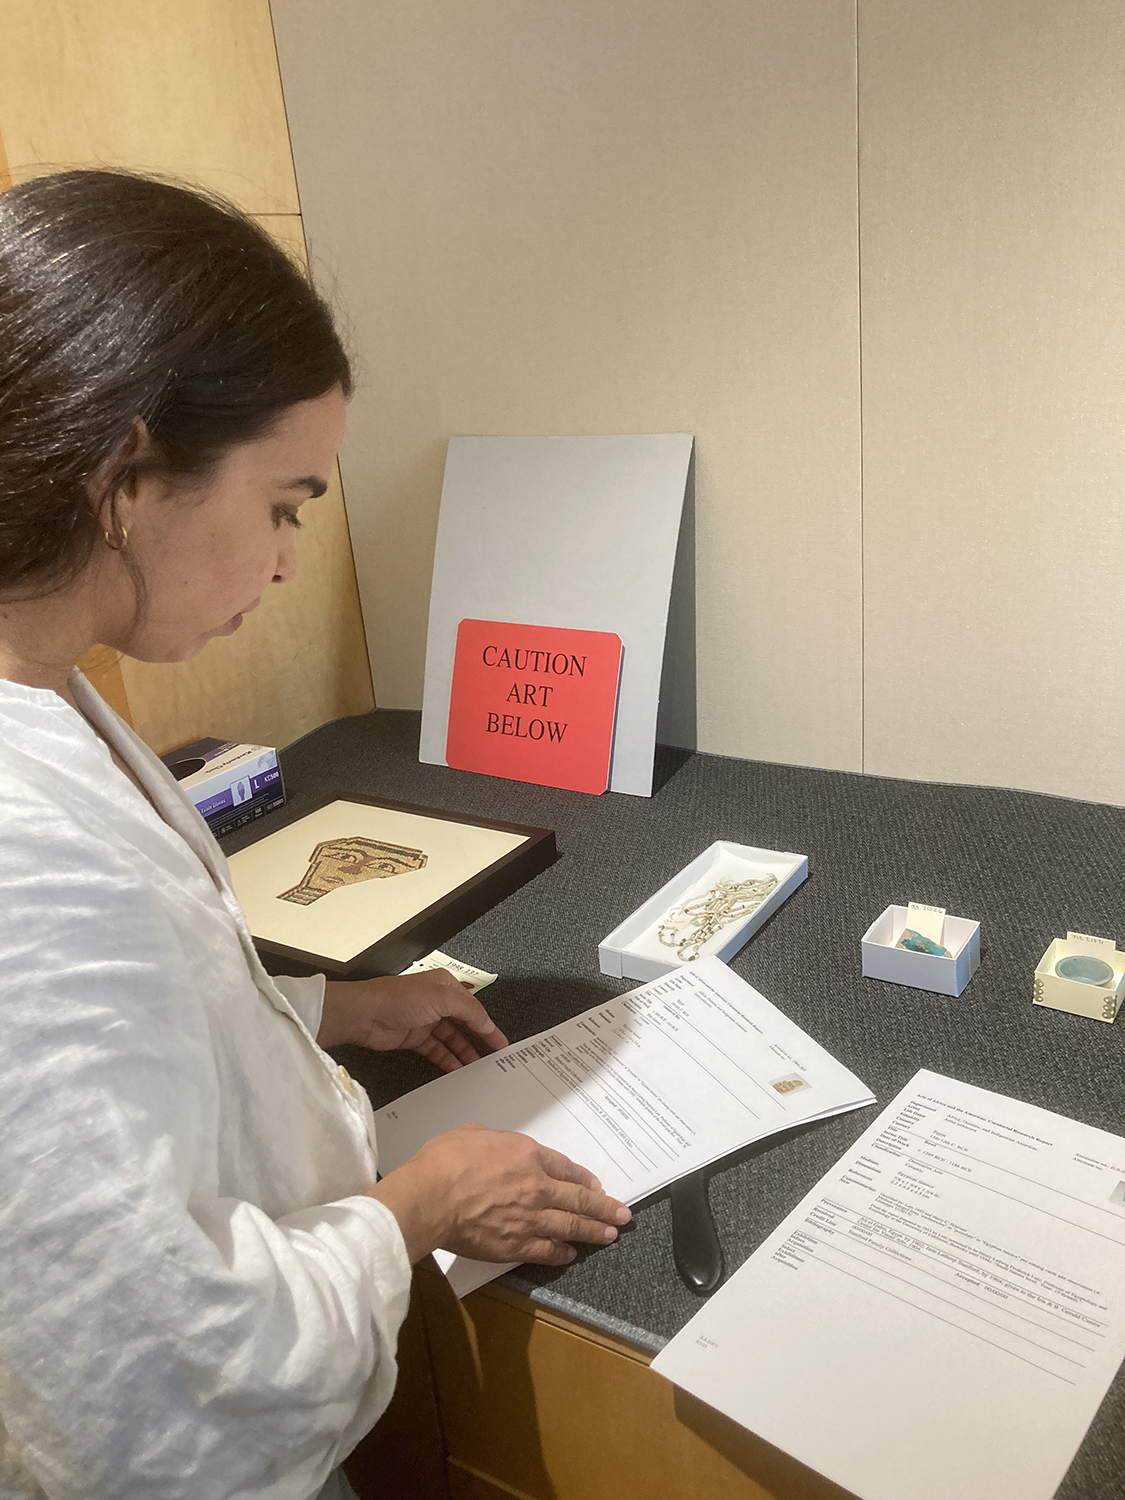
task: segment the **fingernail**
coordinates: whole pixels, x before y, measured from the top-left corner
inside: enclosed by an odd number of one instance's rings
[[[617,1238],[618,1233],[617,1229],[611,1226],[606,1226],[603,1232],[603,1237],[606,1243],[611,1242]]]
[[[622,1206],[616,1212],[614,1217],[617,1223],[623,1225],[629,1222],[632,1216],[628,1207]]]
[[[603,1186],[599,1179],[594,1178],[592,1181],[593,1190],[599,1192],[603,1191]]]
[[[577,1256],[577,1250],[572,1247],[568,1247],[567,1256],[567,1261],[569,1262],[574,1260]]]

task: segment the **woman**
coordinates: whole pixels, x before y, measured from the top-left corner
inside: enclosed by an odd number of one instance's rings
[[[463,1027],[492,1049],[506,1042],[479,1003],[444,973],[349,984],[267,977],[256,957],[217,846],[166,770],[77,673],[75,662],[99,641],[144,661],[186,661],[216,635],[233,633],[267,587],[293,577],[300,507],[324,490],[343,428],[350,371],[325,306],[280,250],[247,219],[199,194],[122,173],[72,172],[33,181],[0,198],[0,1494],[63,1497],[258,1497],[287,1500],[348,1492],[336,1466],[381,1413],[394,1386],[396,1334],[408,1302],[411,1266],[439,1245],[478,1258],[566,1263],[576,1242],[607,1243],[629,1214],[582,1169],[522,1136],[469,1126],[436,1139],[379,1182],[370,1104],[320,1048],[339,1042],[416,1049],[447,1070],[478,1056]]]

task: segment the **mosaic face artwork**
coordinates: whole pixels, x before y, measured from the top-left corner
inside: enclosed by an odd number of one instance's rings
[[[336,797],[281,825],[230,855],[230,869],[236,895],[254,940],[279,946],[310,964],[351,962],[356,956],[451,899],[467,885],[527,842],[527,833],[467,822],[429,810]]]
[[[308,869],[298,884],[279,894],[278,899],[306,906],[345,886],[369,880],[387,878],[424,868],[427,863],[427,854],[420,850],[360,836],[326,839],[315,846],[310,856]]]

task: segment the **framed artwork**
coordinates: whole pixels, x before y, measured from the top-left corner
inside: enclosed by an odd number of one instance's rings
[[[334,978],[358,978],[397,973],[444,942],[554,862],[558,856],[553,831],[338,791],[307,807],[272,818],[262,837],[228,857],[234,887],[264,965],[272,973],[306,974],[323,972]]]

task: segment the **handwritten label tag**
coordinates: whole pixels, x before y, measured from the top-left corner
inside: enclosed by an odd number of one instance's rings
[[[473,994],[495,981],[498,976],[476,968],[452,957],[439,950],[435,950],[403,971],[407,976],[442,968],[447,970]]]
[[[939,945],[944,946],[944,923],[947,909],[921,903],[909,902],[906,926]]]
[[[1067,946],[1069,951],[1073,953],[1084,953],[1110,960],[1110,955],[1116,951],[1115,939],[1097,937],[1086,934],[1074,932],[1067,932]]]

